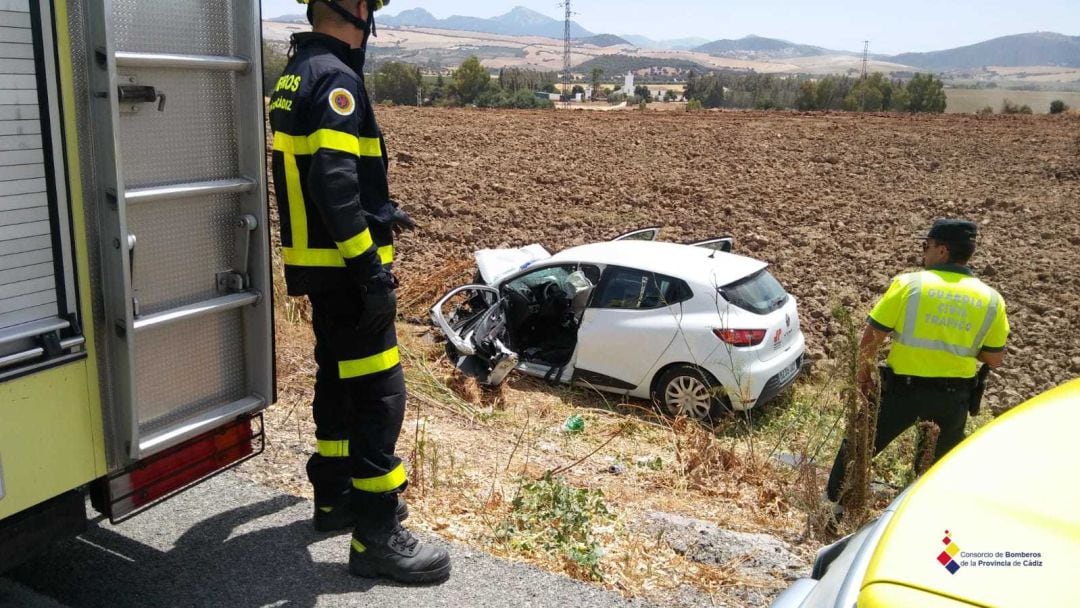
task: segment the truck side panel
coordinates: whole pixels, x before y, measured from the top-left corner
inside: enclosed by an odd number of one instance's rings
[[[47,71],[40,61],[35,69],[48,79],[59,102],[51,108],[52,133],[43,133],[57,152],[52,173],[57,183],[55,204],[63,206],[71,231],[61,223],[54,224],[54,230],[63,230],[65,239],[70,238],[72,260],[67,258],[58,281],[70,300],[78,305],[85,355],[71,362],[0,381],[0,468],[0,520],[68,491],[82,486],[107,473],[100,394],[89,293],[88,254],[80,169],[79,136],[75,121],[71,43],[67,25],[67,4],[62,0],[42,9],[37,2],[26,2],[26,8],[40,10],[42,28],[46,33],[39,42],[44,53],[43,61],[54,62]],[[55,34],[56,58],[52,57],[48,47]]]
[[[99,461],[91,428],[95,424],[89,405],[90,384],[86,359],[0,384],[0,463],[4,496],[0,500],[0,520],[62,493],[85,484],[97,477],[96,465]]]

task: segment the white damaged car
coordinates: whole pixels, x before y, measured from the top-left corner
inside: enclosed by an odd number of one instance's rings
[[[800,328],[796,301],[767,270],[767,263],[731,253],[732,238],[723,237],[686,245],[655,241],[659,228],[650,228],[626,234],[613,241],[575,247],[552,255],[538,245],[521,248],[477,251],[477,283],[456,288],[441,298],[431,310],[433,321],[446,337],[448,354],[460,370],[487,385],[500,385],[513,369],[554,382],[571,383],[654,401],[671,414],[707,420],[720,406],[743,411],[774,398],[793,383],[802,369],[805,341]]]

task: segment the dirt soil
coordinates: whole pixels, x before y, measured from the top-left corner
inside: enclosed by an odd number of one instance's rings
[[[681,240],[728,234],[736,236],[736,251],[769,261],[776,276],[799,299],[801,318],[814,359],[831,356],[830,340],[839,328],[829,321],[831,306],[840,302],[862,316],[885,289],[891,277],[918,265],[919,240],[935,217],[966,217],[980,224],[979,248],[971,266],[1004,296],[1013,330],[1006,365],[989,384],[988,402],[1003,409],[1080,373],[1080,224],[1074,215],[1080,195],[1080,121],[1079,117],[933,116],[727,112],[676,113],[643,111],[612,114],[388,108],[378,112],[390,148],[392,192],[423,227],[398,245],[402,281],[419,281],[451,260],[467,259],[475,249],[541,243],[551,251],[610,237],[639,226],[664,225],[666,239]]]

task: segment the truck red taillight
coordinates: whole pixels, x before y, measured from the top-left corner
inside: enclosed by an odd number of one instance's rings
[[[714,335],[730,345],[740,347],[755,346],[761,343],[764,339],[767,331],[763,329],[738,329],[718,328],[713,330]]]
[[[107,504],[103,510],[113,523],[129,518],[160,500],[206,479],[262,452],[264,445],[262,414],[251,417],[243,417],[146,458],[119,473],[109,477]]]

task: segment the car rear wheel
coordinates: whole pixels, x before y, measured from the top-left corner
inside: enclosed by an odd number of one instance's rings
[[[652,399],[667,413],[674,416],[683,416],[699,420],[708,420],[721,401],[716,397],[720,384],[710,375],[695,367],[687,365],[678,365],[663,372],[656,382]]]

